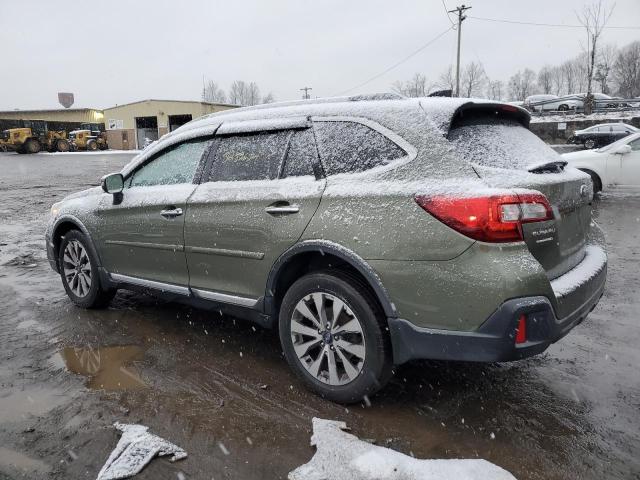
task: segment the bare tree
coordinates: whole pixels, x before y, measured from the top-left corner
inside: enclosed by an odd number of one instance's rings
[[[213,80],[208,80],[203,88],[202,97],[202,101],[212,103],[226,103],[227,99],[225,91]]]
[[[550,94],[553,90],[553,67],[546,65],[539,71],[537,81],[538,85],[542,93],[546,94]]]
[[[588,58],[587,69],[587,98],[584,104],[586,114],[590,114],[593,108],[592,95],[592,83],[594,75],[596,54],[597,54],[598,41],[613,11],[615,4],[608,11],[603,6],[603,0],[597,0],[599,2],[587,5],[583,8],[582,13],[577,14],[578,21],[584,26],[588,36],[587,51]]]
[[[551,68],[550,72],[552,87],[552,92],[556,95],[560,95],[563,93],[564,83],[563,71],[561,66],[555,66]]]
[[[487,80],[486,97],[492,100],[499,100],[499,101],[503,100],[504,92],[504,83],[500,80]]]
[[[481,92],[486,80],[486,73],[481,63],[471,62],[465,66],[462,72],[461,87],[466,97],[480,96]]]
[[[256,105],[261,103],[260,90],[257,84],[253,82],[248,83],[242,80],[237,80],[232,83],[229,93],[229,98],[230,102],[238,105],[249,106]]]
[[[535,83],[536,75],[533,70],[527,68],[522,71],[519,71],[509,79],[509,86],[508,84],[510,99],[517,100],[523,100],[530,95],[534,93],[535,89]]]
[[[634,98],[640,96],[640,41],[635,41],[620,49],[612,68],[612,75],[617,87],[617,94],[625,98]]]
[[[577,75],[574,61],[569,60],[561,64],[560,68],[562,72],[563,83],[565,88],[564,93],[569,94],[576,93],[575,87],[576,81],[576,75]]]
[[[252,82],[247,85],[246,94],[246,101],[242,104],[250,106],[260,104],[261,102],[260,90],[258,86],[255,82]]]
[[[275,98],[272,92],[269,92],[269,93],[262,97],[262,102],[263,104],[272,103],[275,101]]]
[[[456,79],[454,67],[450,65],[447,70],[441,73],[438,79],[437,86],[443,89],[449,89],[455,92],[456,86]]]
[[[411,79],[406,81],[396,81],[392,86],[392,90],[402,95],[409,97],[423,97],[428,95],[430,86],[425,75],[416,72]]]
[[[609,82],[612,68],[617,56],[617,46],[610,44],[600,47],[598,54],[595,73],[594,74],[594,79],[598,84],[601,92],[605,94],[610,94]]]

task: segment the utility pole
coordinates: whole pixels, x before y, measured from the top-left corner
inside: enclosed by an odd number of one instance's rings
[[[304,91],[303,97],[301,98],[306,99],[310,99],[309,91],[313,90],[312,89],[311,87],[304,87],[299,90]]]
[[[461,36],[461,29],[462,23],[467,17],[463,15],[465,11],[470,9],[473,7],[468,7],[463,4],[462,6],[456,7],[457,8],[448,12],[449,13],[457,13],[458,17],[458,21],[457,28],[458,32],[457,51],[456,81],[456,91],[455,93],[456,97],[459,97],[460,89],[460,58]]]

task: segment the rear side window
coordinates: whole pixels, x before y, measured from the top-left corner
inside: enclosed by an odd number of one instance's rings
[[[220,138],[208,181],[232,181],[255,180],[267,180],[277,178],[280,167],[283,160],[290,132],[286,131],[237,135]]]
[[[162,185],[168,185],[192,182],[198,165],[205,150],[211,142],[211,139],[197,139],[177,145],[161,153],[134,173],[130,181],[130,187]]]
[[[469,163],[487,167],[520,170],[528,170],[528,167],[548,162],[562,160],[560,156],[537,136],[518,122],[514,120],[484,116],[479,116],[462,122],[450,131],[448,137],[455,147],[458,154]]]
[[[288,177],[314,175],[313,165],[317,160],[317,152],[313,132],[310,128],[305,130],[295,131],[291,139],[282,175],[283,178]]]
[[[381,165],[387,164],[392,161],[407,155],[405,151],[387,137],[365,125],[354,122],[332,121],[314,122],[314,127],[318,141],[318,147],[323,165],[328,175],[359,172]]]

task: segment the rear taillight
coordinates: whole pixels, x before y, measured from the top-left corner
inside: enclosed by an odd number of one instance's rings
[[[553,215],[549,202],[543,194],[539,193],[521,194],[494,195],[468,198],[443,195],[430,196],[426,195],[417,195],[415,199],[419,206],[447,225],[460,233],[476,240],[487,242],[511,242],[523,240],[522,227],[523,223],[551,220]]]
[[[526,315],[522,314],[519,318],[517,327],[516,331],[515,344],[521,344],[526,343]]]

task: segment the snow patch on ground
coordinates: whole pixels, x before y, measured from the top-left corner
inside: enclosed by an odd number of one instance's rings
[[[311,445],[316,447],[316,453],[309,463],[297,468],[288,475],[289,480],[454,480],[515,480],[515,477],[505,470],[485,460],[466,459],[432,460],[420,460],[386,448],[370,444],[344,431],[347,427],[344,422],[314,418]]]
[[[148,427],[136,424],[123,424],[116,422],[113,426],[122,431],[122,435],[116,447],[112,452],[98,475],[97,480],[114,480],[128,478],[138,473],[156,456],[172,455],[171,462],[185,458],[187,454],[183,449],[155,435],[148,432]]]
[[[551,281],[552,288],[557,298],[562,297],[573,291],[597,275],[606,266],[607,260],[607,256],[604,250],[600,246],[591,245],[586,248],[586,253],[584,258],[580,264],[565,274]]]

